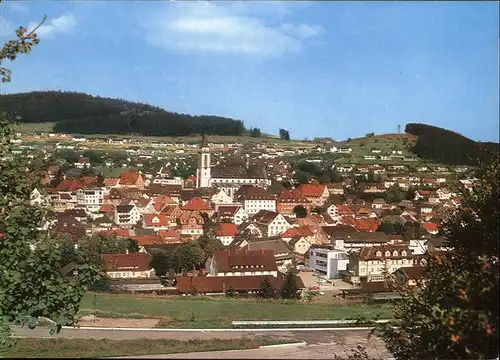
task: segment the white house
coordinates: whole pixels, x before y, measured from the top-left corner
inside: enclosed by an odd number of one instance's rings
[[[210,199],[213,204],[231,204],[234,202],[233,201],[232,197],[222,190],[219,190],[218,192],[211,197],[211,199]]]
[[[78,205],[86,207],[90,211],[95,211],[99,209],[102,205],[105,194],[105,189],[103,188],[96,187],[94,188],[78,189],[76,192],[76,199]]]
[[[258,227],[263,230],[263,231],[267,237],[271,237],[280,235],[286,232],[292,225],[286,220],[282,214],[276,212],[261,210],[255,215],[252,219],[257,226]]]
[[[131,226],[137,224],[141,219],[141,214],[138,208],[134,205],[119,205],[115,207],[115,223],[118,225],[122,225]]]

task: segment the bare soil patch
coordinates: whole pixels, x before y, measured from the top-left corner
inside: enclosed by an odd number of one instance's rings
[[[92,321],[79,320],[76,326],[99,327],[106,327],[129,328],[154,328],[158,323],[160,319],[131,319],[109,318],[99,318]]]

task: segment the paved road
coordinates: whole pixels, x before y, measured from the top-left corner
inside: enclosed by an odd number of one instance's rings
[[[202,339],[206,340],[213,339],[225,339],[256,338],[263,337],[298,342],[306,342],[307,345],[255,349],[218,352],[190,353],[136,357],[131,358],[207,358],[259,358],[263,359],[278,358],[317,359],[332,358],[334,353],[345,357],[346,350],[355,348],[359,344],[365,345],[370,355],[380,358],[386,358],[390,357],[380,339],[374,338],[367,340],[369,330],[322,330],[318,331],[308,330],[295,331],[291,330],[281,331],[269,331],[261,332],[240,330],[242,331],[159,331],[149,330],[145,331],[133,330],[74,329],[70,328],[63,328],[59,334],[51,336],[47,328],[40,327],[33,330],[18,327],[14,329],[16,336],[38,338],[63,338],[80,339],[101,338],[117,340],[126,340],[146,338],[151,339],[168,339],[183,340]]]

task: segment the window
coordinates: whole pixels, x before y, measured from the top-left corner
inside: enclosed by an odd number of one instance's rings
[[[398,252],[396,250],[394,251],[393,252],[393,256],[398,256]]]
[[[405,250],[404,249],[401,253],[401,256],[406,256],[407,254]]]
[[[376,256],[379,257],[383,254],[379,251],[377,251]]]
[[[388,251],[386,251],[385,254],[385,256],[390,256],[390,252]]]

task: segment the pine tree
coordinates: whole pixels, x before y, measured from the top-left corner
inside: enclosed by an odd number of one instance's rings
[[[266,276],[262,282],[261,281],[259,293],[259,297],[267,299],[274,298],[278,297],[277,296],[277,292],[270,282]]]

